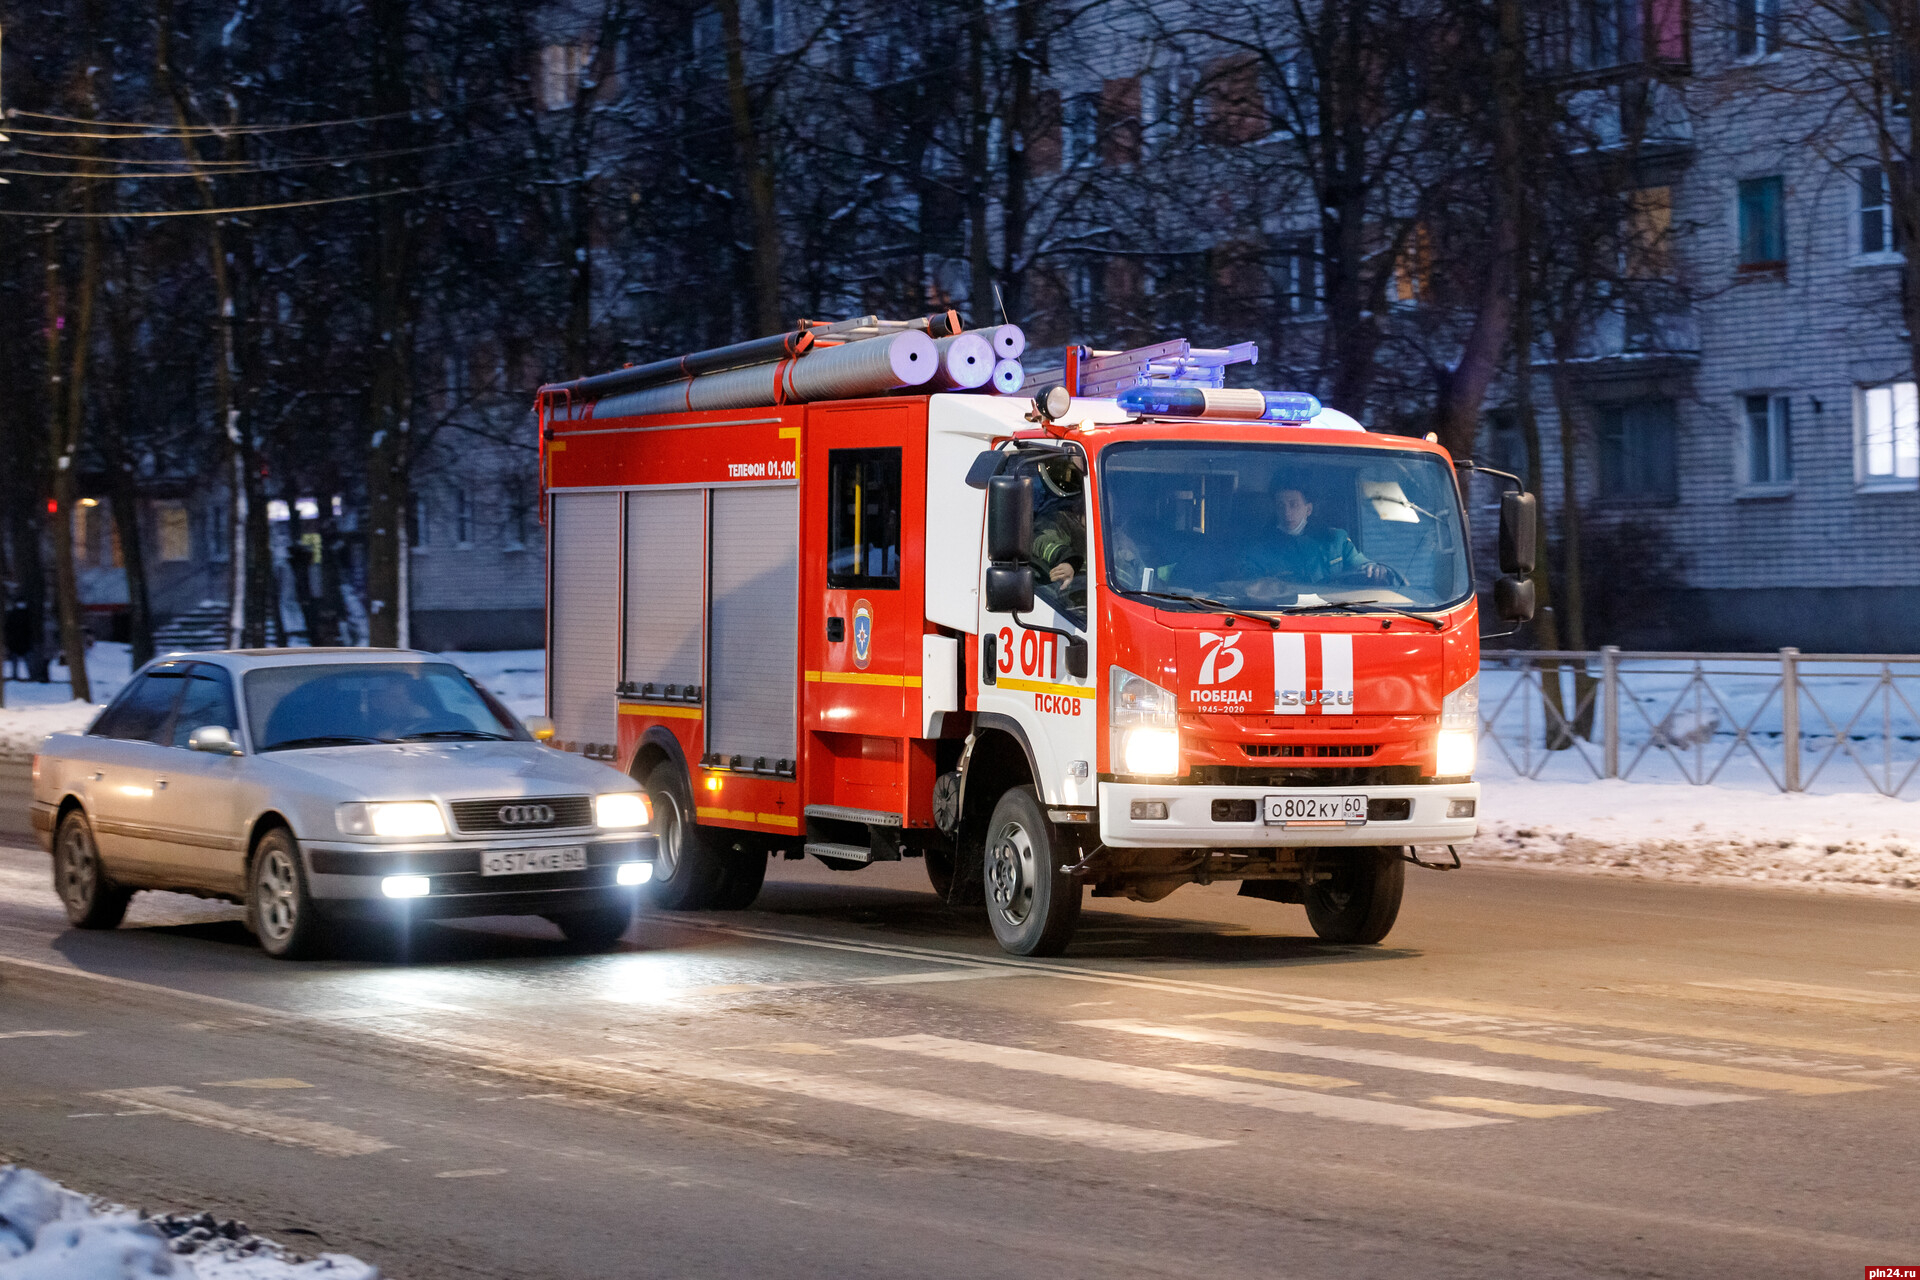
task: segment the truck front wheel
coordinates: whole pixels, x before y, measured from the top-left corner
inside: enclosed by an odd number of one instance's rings
[[[1402,899],[1404,884],[1404,861],[1399,847],[1374,847],[1340,851],[1322,850],[1321,858],[1337,857],[1331,878],[1310,884],[1303,893],[1309,922],[1319,938],[1334,943],[1366,945],[1381,941],[1394,925]]]
[[[988,914],[994,933],[1003,949],[1015,955],[1057,955],[1065,950],[1077,926],[1082,900],[1081,885],[1064,872],[1058,849],[1044,811],[1032,787],[1018,787],[1003,794],[994,809],[987,828],[983,865]]]
[[[715,840],[697,824],[690,787],[679,768],[669,760],[658,764],[648,775],[645,784],[654,813],[658,847],[653,877],[645,892],[654,905],[669,910],[700,910],[712,908],[720,892],[725,866]]]

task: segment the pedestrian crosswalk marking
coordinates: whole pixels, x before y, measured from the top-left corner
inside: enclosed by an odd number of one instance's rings
[[[1077,1025],[1214,1046],[1315,1058],[1572,1093],[1662,1104],[1686,1106],[1752,1100],[1750,1096],[1634,1083],[1566,1073],[1517,1069],[1454,1059],[1406,1054],[1387,1050],[1309,1043],[1206,1028],[1155,1025],[1126,1019],[1082,1020]]]
[[[1649,1072],[1692,1083],[1707,1083],[1806,1095],[1818,1095],[1856,1092],[1883,1087],[1875,1084],[1776,1072],[1716,1063],[1692,1062],[1571,1045],[1535,1042],[1398,1025],[1371,1023],[1262,1009],[1194,1015],[1200,1018],[1289,1025],[1456,1045],[1502,1054],[1526,1056],[1615,1070]]]
[[[1068,1142],[1120,1152],[1167,1153],[1233,1145],[1230,1140],[1118,1124],[948,1096],[931,1092],[774,1068],[743,1066],[677,1050],[656,1052],[632,1051],[604,1056],[600,1060],[632,1070],[704,1080],[802,1096],[919,1119]]]
[[[1520,1118],[1541,1119],[1609,1112],[1612,1108],[1601,1106],[1573,1104],[1541,1104],[1468,1096],[1434,1096],[1425,1100],[1431,1104],[1483,1111]]]
[[[1327,1089],[1357,1087],[1361,1082],[1337,1077],[1305,1073],[1278,1072],[1228,1064],[1175,1063],[1174,1067],[1180,1070],[1206,1072],[1305,1088],[1318,1088]]]
[[[929,1035],[852,1040],[852,1044],[948,1060],[1041,1074],[1088,1083],[1115,1085],[1161,1093],[1352,1122],[1378,1124],[1408,1130],[1432,1130],[1470,1127],[1503,1121],[1443,1113],[1415,1107],[1190,1075],[1177,1071]]]

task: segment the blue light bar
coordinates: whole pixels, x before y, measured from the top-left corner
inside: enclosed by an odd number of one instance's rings
[[[1187,386],[1143,383],[1118,392],[1115,398],[1117,406],[1124,411],[1137,415],[1305,422],[1318,415],[1323,408],[1317,398],[1307,393],[1240,390],[1218,390]]]

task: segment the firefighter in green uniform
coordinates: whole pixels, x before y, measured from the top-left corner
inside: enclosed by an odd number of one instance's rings
[[[1302,487],[1282,479],[1273,491],[1274,523],[1249,546],[1242,572],[1252,580],[1245,593],[1255,599],[1270,600],[1295,592],[1303,585],[1391,581],[1393,571],[1362,554],[1344,529],[1309,523],[1314,510]]]
[[[1035,469],[1039,482],[1035,503],[1034,536],[1029,558],[1037,577],[1053,588],[1053,594],[1072,608],[1084,607],[1087,539],[1084,494],[1084,478],[1072,459],[1063,455],[1040,462]]]

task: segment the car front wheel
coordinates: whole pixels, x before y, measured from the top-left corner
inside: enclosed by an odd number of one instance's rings
[[[249,880],[248,915],[260,945],[268,955],[278,959],[300,959],[319,955],[324,949],[325,927],[317,912],[307,886],[298,847],[290,832],[278,827],[262,837],[256,849]]]
[[[54,857],[54,881],[69,921],[76,928],[105,930],[116,928],[124,917],[132,895],[131,890],[113,884],[102,865],[90,825],[84,813],[75,809],[61,821],[56,839]]]

